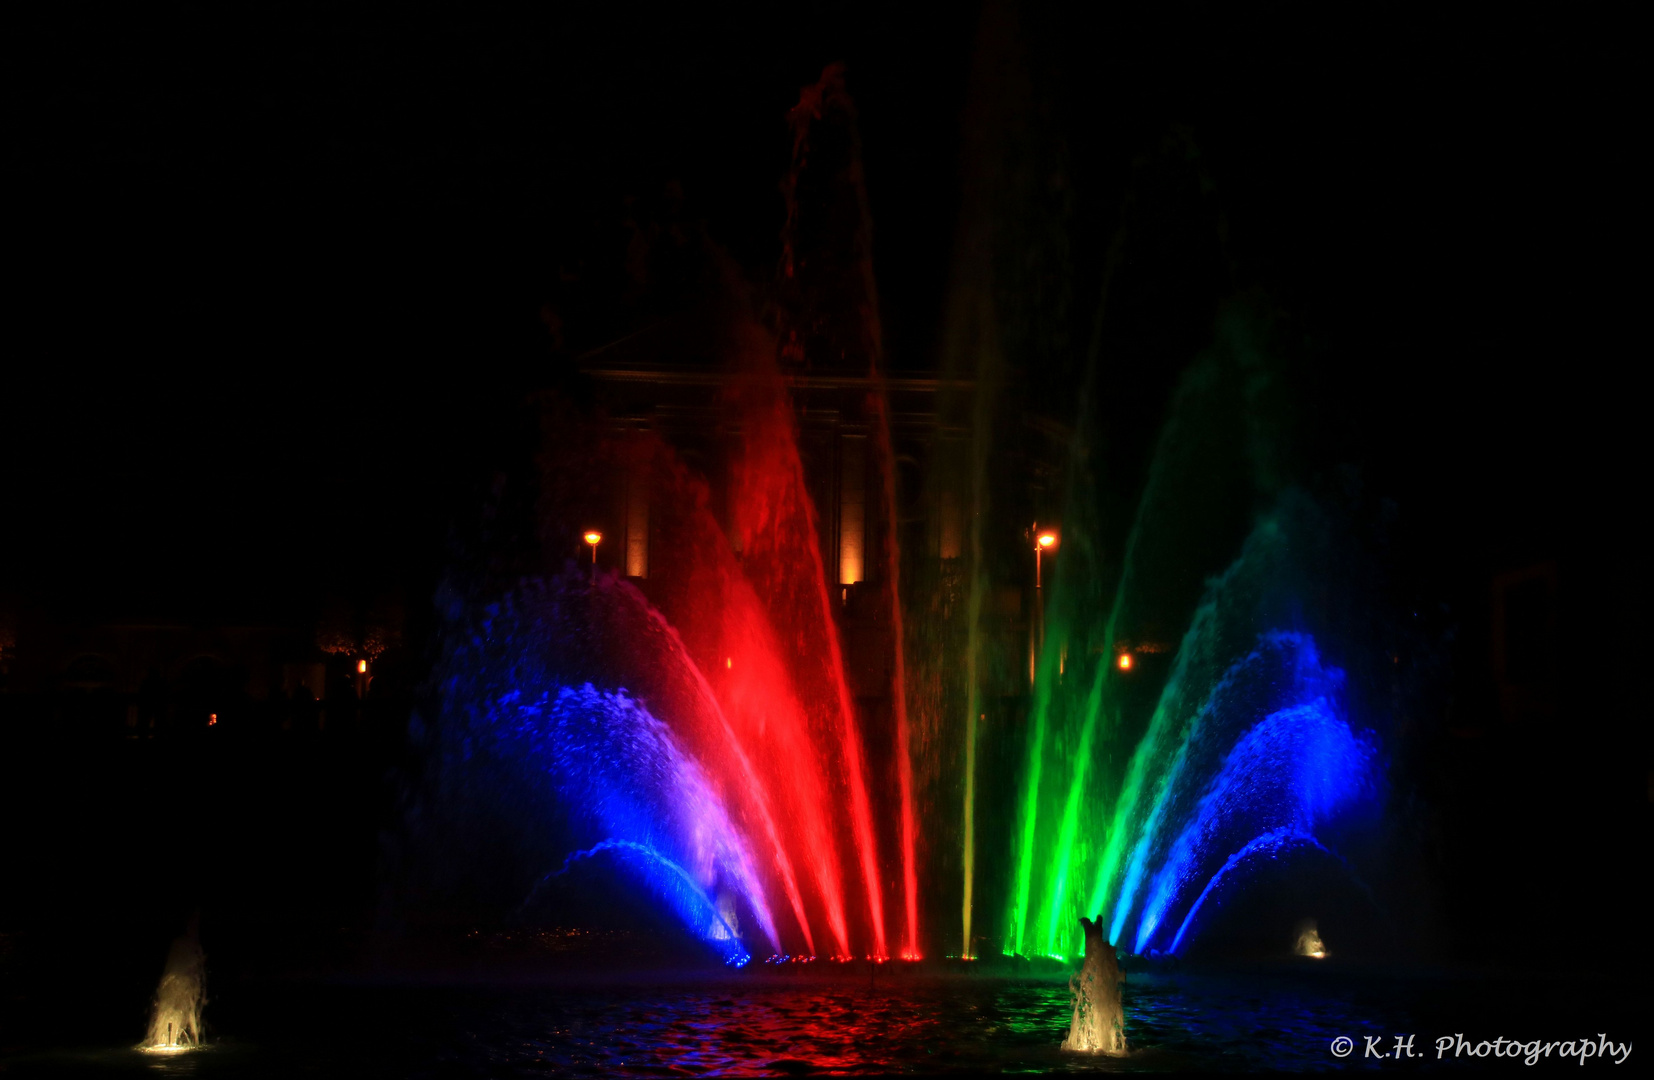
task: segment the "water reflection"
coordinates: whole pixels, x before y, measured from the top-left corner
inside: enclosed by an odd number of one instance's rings
[[[1352,1032],[1407,1031],[1411,1022],[1395,990],[1374,994],[1357,982],[1305,977],[1305,973],[1231,975],[1130,973],[1123,991],[1130,1056],[1116,1059],[1061,1051],[1070,1016],[1069,992],[1062,977],[1027,978],[886,976],[875,980],[790,974],[704,979],[660,977],[647,984],[598,983],[481,988],[343,985],[267,985],[224,995],[219,1038],[210,1039],[200,1053],[158,1057],[129,1050],[40,1055],[10,1062],[42,1075],[80,1075],[96,1060],[97,1072],[199,1077],[384,1076],[520,1077],[554,1075],[778,1075],[835,1072],[1107,1071],[1317,1069],[1334,1064],[1327,1049],[1332,1037]],[[314,1025],[317,1014],[352,1018],[348,1025]]]
[[[1218,978],[1138,975],[1124,989],[1130,1058],[1107,1060],[1060,1051],[1069,1016],[1069,992],[1062,981],[941,980],[872,988],[825,984],[723,986],[715,989],[614,990],[602,995],[541,992],[513,998],[508,1008],[469,1031],[471,1046],[489,1045],[486,1069],[501,1074],[546,1067],[578,1074],[658,1071],[752,1075],[821,1070],[921,1072],[981,1069],[1083,1071],[1103,1069],[1327,1067],[1329,1040],[1349,1030],[1393,1029],[1399,1018],[1336,996],[1311,995],[1282,984],[1248,986]]]

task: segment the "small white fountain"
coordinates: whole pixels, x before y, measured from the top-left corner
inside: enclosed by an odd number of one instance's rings
[[[187,932],[172,943],[162,978],[157,988],[149,1029],[142,1049],[154,1053],[176,1053],[197,1047],[201,1044],[201,1011],[204,1004],[204,957],[199,944],[197,919],[192,918]]]
[[[1295,942],[1294,951],[1296,955],[1309,957],[1317,959],[1324,959],[1329,955],[1317,929],[1316,923],[1311,919],[1300,925],[1299,932]]]
[[[1119,967],[1115,946],[1109,943],[1100,924],[1100,919],[1092,920],[1081,917],[1085,946],[1084,962],[1080,972],[1071,977],[1069,985],[1073,998],[1073,1012],[1069,1034],[1061,1046],[1066,1050],[1124,1056],[1127,1052],[1123,1029],[1123,1011],[1121,995],[1122,974]]]

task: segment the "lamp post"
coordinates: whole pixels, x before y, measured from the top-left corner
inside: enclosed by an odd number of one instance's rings
[[[598,546],[602,539],[602,534],[594,529],[584,534],[584,541],[591,547],[591,583],[595,585],[595,579],[597,564],[597,556]]]
[[[1043,649],[1044,624],[1043,607],[1042,556],[1049,550],[1053,550],[1057,543],[1057,534],[1051,530],[1041,530],[1036,521],[1029,533],[1033,538],[1033,548],[1035,556],[1036,580],[1033,617],[1029,637],[1029,666],[1030,688],[1035,684],[1037,673],[1037,660],[1039,652]]]
[[[1056,533],[1049,531],[1037,532],[1035,545],[1036,565],[1036,590],[1042,589],[1042,575],[1041,558],[1044,552],[1054,547],[1057,541]]]

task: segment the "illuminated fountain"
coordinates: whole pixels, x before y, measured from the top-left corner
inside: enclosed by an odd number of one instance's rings
[[[202,1039],[202,1008],[204,1004],[204,957],[199,944],[195,922],[193,918],[188,932],[174,941],[170,947],[164,971],[156,991],[148,1032],[142,1050],[153,1053],[177,1053],[200,1047]]]
[[[805,957],[889,959],[891,937],[904,957],[917,958],[915,873],[887,873],[886,858],[900,858],[904,816],[875,821],[861,718],[852,700],[785,388],[775,367],[774,344],[755,323],[737,321],[729,351],[738,375],[729,403],[745,435],[732,472],[741,513],[728,529],[712,515],[706,481],[684,466],[664,443],[648,437],[590,449],[598,461],[619,456],[648,494],[652,526],[670,537],[674,558],[648,577],[648,594],[612,573],[583,568],[521,586],[495,605],[455,607],[469,621],[456,626],[449,654],[450,717],[444,727],[456,776],[498,769],[502,780],[472,790],[538,791],[546,820],[559,821],[575,852],[536,887],[541,894],[578,862],[600,857],[668,900],[683,923],[732,963],[744,963],[748,947]],[[737,947],[742,925],[753,926],[757,938]]]
[[[1004,923],[1005,953],[1072,958],[1082,945],[1067,932],[1083,912],[1102,911],[1108,941],[1136,953],[1180,953],[1199,928],[1206,906],[1288,854],[1322,860],[1366,891],[1330,838],[1372,820],[1383,786],[1382,739],[1352,716],[1345,672],[1326,663],[1315,630],[1340,579],[1330,518],[1315,499],[1270,477],[1253,478],[1259,512],[1231,564],[1193,597],[1177,581],[1200,580],[1177,563],[1180,530],[1220,536],[1235,525],[1185,492],[1201,490],[1201,470],[1221,470],[1233,451],[1212,436],[1224,382],[1259,352],[1245,317],[1231,313],[1215,347],[1186,379],[1161,443],[1127,548],[1116,594],[1103,619],[1095,617],[1097,567],[1070,559],[1057,583],[1046,647],[1036,674]],[[1156,703],[1146,714],[1130,704],[1132,680],[1141,677],[1132,652],[1177,605],[1192,609]],[[1070,485],[1069,518],[1087,521],[1096,494],[1082,485]]]
[[[568,487],[567,476],[626,476],[626,514],[648,525],[616,527],[621,563],[637,585],[597,566],[601,532],[577,521],[590,561],[495,594],[453,601],[445,684],[444,756],[453,787],[543,818],[565,846],[539,880],[524,912],[574,868],[598,860],[669,900],[681,923],[734,964],[759,947],[787,956],[883,960],[921,957],[920,886],[903,656],[892,656],[891,723],[873,725],[852,696],[838,620],[841,596],[829,583],[817,507],[807,486],[794,403],[781,361],[797,358],[805,331],[820,338],[811,270],[829,260],[793,260],[794,238],[812,219],[799,185],[814,126],[827,117],[836,125],[849,107],[838,72],[830,70],[793,111],[795,142],[783,279],[792,291],[791,319],[779,331],[760,322],[732,282],[718,321],[724,388],[718,405],[731,440],[725,492],[714,502],[707,477],[684,464],[664,441],[646,431],[598,441],[559,431],[548,488]],[[869,578],[887,584],[881,602],[901,639],[895,537],[870,553],[860,532],[841,558],[851,583]],[[889,520],[895,519],[894,462],[882,396],[873,394],[867,475],[879,477]],[[880,378],[876,309],[861,305],[843,336],[875,386]],[[871,288],[865,243],[858,239],[846,265],[851,282]],[[644,527],[673,554],[644,574]],[[541,516],[562,523],[582,512],[550,498]]]
[[[561,835],[581,845],[538,882],[527,903],[580,862],[602,860],[645,886],[660,904],[732,966],[743,966],[751,957],[731,917],[739,899],[768,947],[779,940],[752,853],[710,780],[666,725],[625,691],[562,683],[546,661],[556,638],[546,636],[544,619],[556,617],[555,601],[535,604],[532,597],[516,597],[515,603],[488,618],[488,631],[500,650],[480,649],[469,654],[469,691],[475,695],[465,737],[475,758],[490,761],[488,784],[506,783],[512,791],[543,792],[563,820]]]
[[[1264,338],[1243,304],[1231,307],[1175,397],[1120,557],[1104,552],[1095,355],[1079,385],[1061,529],[1032,529],[1024,713],[1013,718],[1022,753],[983,755],[985,720],[1014,696],[987,687],[1008,658],[992,655],[987,499],[991,490],[993,409],[1005,362],[982,348],[962,483],[942,493],[962,521],[940,545],[951,624],[924,613],[904,624],[904,604],[929,587],[905,581],[894,527],[877,550],[843,547],[836,582],[824,557],[835,537],[808,489],[794,390],[813,348],[867,374],[866,432],[856,452],[881,482],[885,519],[898,520],[895,469],[853,118],[838,71],[829,70],[792,113],[795,141],[776,317],[764,323],[738,283],[725,280],[715,320],[721,470],[682,456],[658,433],[633,424],[598,437],[570,423],[547,435],[543,530],[561,537],[547,573],[444,602],[451,620],[441,729],[451,788],[506,807],[538,859],[523,913],[579,867],[602,866],[639,885],[727,963],[744,965],[750,953],[842,960],[919,959],[957,931],[920,923],[928,899],[960,887],[963,959],[987,936],[1008,956],[1086,959],[1092,975],[1112,952],[1179,953],[1256,877],[1307,864],[1367,894],[1345,841],[1374,818],[1385,797],[1385,737],[1345,670],[1362,647],[1334,613],[1358,606],[1324,499],[1290,484],[1266,417],[1284,410]],[[888,723],[874,723],[851,693],[839,620],[851,587],[872,577],[891,640]],[[857,208],[833,258],[796,257],[810,229],[803,165],[825,123],[841,144],[839,178]],[[1087,1006],[1073,1036],[1088,1049],[1118,1048],[1118,1001]],[[625,502],[613,539],[622,558],[603,569],[590,507],[606,497]],[[652,566],[639,556],[653,535],[671,556]],[[1008,837],[1007,850],[989,850],[984,824]],[[581,494],[620,475],[624,491]]]
[[[1295,941],[1294,948],[1295,955],[1319,959],[1325,959],[1329,954],[1320,936],[1314,921],[1308,921],[1302,927]]]
[[[1069,985],[1073,1000],[1070,1030],[1061,1047],[1066,1050],[1124,1056],[1127,1051],[1123,1028],[1124,1016],[1121,997],[1122,974],[1119,967],[1115,947],[1106,939],[1100,919],[1081,918],[1085,947],[1083,969],[1071,977]]]

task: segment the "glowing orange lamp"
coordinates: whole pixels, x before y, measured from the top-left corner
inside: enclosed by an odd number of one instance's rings
[[[1128,652],[1124,652],[1120,654],[1117,662],[1119,669],[1123,671],[1128,671],[1132,668],[1134,661],[1132,654]]]
[[[591,566],[591,580],[595,585],[598,546],[602,540],[602,534],[598,531],[592,530],[585,533],[583,539],[591,548],[592,557]]]
[[[1042,571],[1041,558],[1044,552],[1051,550],[1056,544],[1058,538],[1055,532],[1049,530],[1036,533],[1035,547],[1036,561],[1036,589],[1042,589]]]

